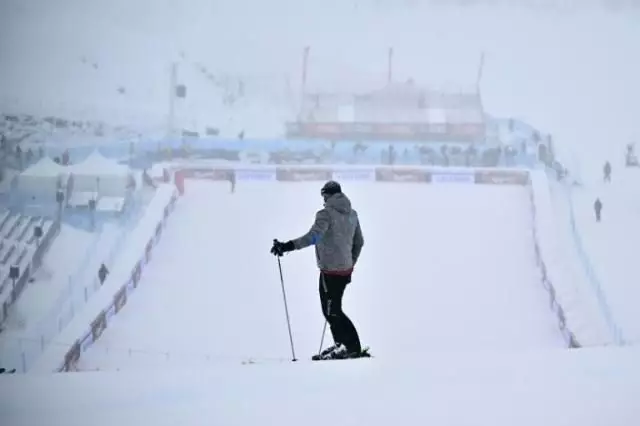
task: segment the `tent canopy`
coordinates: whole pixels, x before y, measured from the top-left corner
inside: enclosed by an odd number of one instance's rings
[[[58,164],[48,157],[43,157],[43,158],[22,172],[20,176],[30,177],[47,178],[56,178],[60,176],[68,173],[68,171],[65,167]]]
[[[83,162],[66,167],[67,170],[73,174],[77,175],[94,176],[127,176],[132,172],[128,166],[119,164],[117,161],[106,158],[96,150],[86,158]]]

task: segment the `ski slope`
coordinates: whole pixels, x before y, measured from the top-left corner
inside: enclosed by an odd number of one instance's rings
[[[640,371],[637,367],[639,348],[609,349],[553,350],[536,353],[478,353],[429,354],[427,359],[389,359],[381,358],[340,362],[255,365],[211,365],[205,368],[186,365],[179,368],[147,372],[91,372],[79,374],[0,376],[0,417],[7,426],[78,426],[145,425],[164,426],[257,425],[261,424],[323,426],[328,422],[344,426],[427,425],[450,426],[488,425],[503,426],[600,426],[604,425],[635,426],[640,422],[637,396],[640,391]]]
[[[343,305],[358,327],[364,345],[370,345],[374,354],[388,359],[444,351],[556,348],[564,346],[536,267],[532,244],[527,191],[523,188],[467,185],[347,184],[343,187],[360,213],[366,245]],[[289,358],[290,350],[276,260],[268,253],[273,238],[288,239],[305,233],[321,203],[318,183],[241,183],[236,194],[230,194],[228,184],[188,180],[186,195],[181,199],[135,295],[102,336],[80,359],[80,370],[136,369],[189,363]],[[317,351],[323,324],[318,298],[318,281],[313,249],[285,255],[282,262],[297,356],[304,359]]]

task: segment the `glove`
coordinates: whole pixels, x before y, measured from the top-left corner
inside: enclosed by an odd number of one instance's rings
[[[276,239],[273,240],[273,245],[270,251],[273,255],[281,257],[285,252],[293,251],[295,249],[294,245],[292,241],[285,242],[281,242]]]

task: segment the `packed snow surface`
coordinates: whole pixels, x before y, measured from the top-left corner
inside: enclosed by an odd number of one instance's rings
[[[640,343],[640,316],[638,312],[638,305],[640,298],[640,287],[637,282],[638,262],[640,258],[637,247],[640,236],[640,227],[637,222],[640,217],[640,190],[638,186],[640,179],[640,170],[619,168],[612,174],[612,181],[608,183],[600,181],[581,187],[574,188],[571,195],[574,205],[575,222],[584,248],[589,257],[595,275],[600,283],[604,297],[616,324],[622,331],[626,341],[635,344]],[[601,222],[596,222],[593,204],[598,197],[603,204]]]
[[[482,425],[509,426],[570,426],[634,426],[640,423],[640,409],[637,404],[640,385],[639,351],[635,349],[588,349],[573,351],[558,349],[529,352],[478,352],[470,348],[456,353],[425,353],[418,358],[395,355],[362,360],[317,362],[307,361],[242,365],[238,363],[218,364],[194,368],[187,363],[153,371],[67,373],[50,376],[0,376],[0,417],[3,425],[28,426],[187,425],[246,425],[267,424],[323,426],[328,422],[348,426],[366,425],[381,426],[393,424],[455,426]]]
[[[535,263],[528,196],[526,188],[464,185],[348,184],[343,187],[359,213],[366,243],[344,301],[344,309],[356,323],[364,345],[370,345],[376,355],[393,358],[444,350],[557,348],[564,345]],[[268,251],[273,238],[284,240],[299,236],[308,230],[322,202],[317,183],[240,183],[237,194],[230,194],[228,184],[188,180],[186,195],[180,200],[144,274],[138,290],[95,345],[81,358],[80,369],[120,369],[164,366],[169,361],[194,363],[220,359],[281,358],[290,353],[277,261]],[[324,320],[319,305],[317,272],[313,248],[283,256],[282,265],[297,355],[305,359],[318,350]]]

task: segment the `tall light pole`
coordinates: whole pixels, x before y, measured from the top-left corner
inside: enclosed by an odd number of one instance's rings
[[[304,102],[306,90],[307,77],[308,71],[308,60],[309,56],[310,46],[305,46],[303,52],[302,69],[301,84],[300,107],[300,114],[302,114],[304,106]]]
[[[393,58],[394,52],[393,47],[390,47],[388,51],[388,69],[387,84],[391,84],[393,76],[392,77],[393,69]]]
[[[170,77],[169,100],[169,107],[167,123],[167,138],[169,139],[173,136],[174,130],[175,108],[176,91],[178,66],[177,62],[173,62],[171,65]]]
[[[483,75],[484,66],[485,58],[485,51],[481,52],[480,60],[478,68],[477,76],[476,81],[476,90],[479,94],[480,90],[480,86]]]

